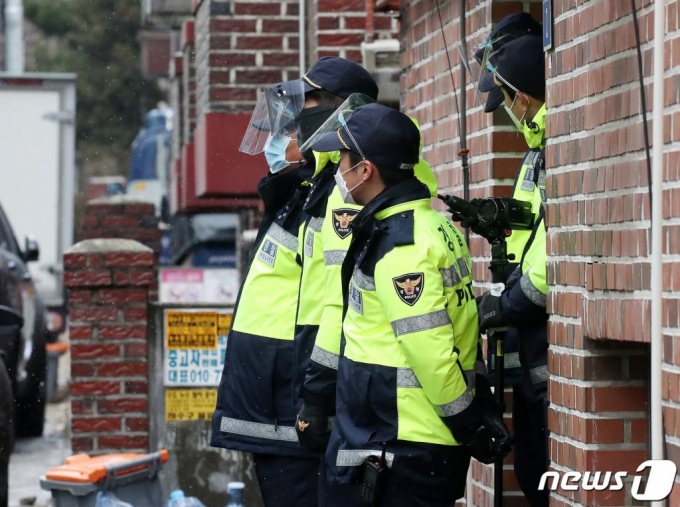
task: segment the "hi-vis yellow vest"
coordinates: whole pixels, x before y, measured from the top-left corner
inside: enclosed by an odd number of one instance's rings
[[[259,336],[283,340],[293,340],[295,331],[297,300],[300,281],[301,268],[295,259],[298,249],[298,237],[273,222],[260,244],[251,264],[240,295],[238,308],[233,323],[232,330]]]
[[[397,440],[445,445],[458,445],[441,417],[456,415],[469,406],[473,398],[474,372],[479,334],[477,309],[472,290],[471,257],[461,234],[447,219],[432,209],[428,198],[394,206],[375,215],[379,221],[413,209],[414,244],[396,246],[375,263],[372,277],[362,271],[362,266],[357,266],[351,280],[348,292],[348,307],[343,326],[345,340],[344,357],[351,361],[355,370],[379,365],[396,372],[396,407],[397,421],[374,421],[376,425],[395,425],[398,429]],[[354,405],[351,400],[338,399],[339,404]],[[367,386],[369,400],[377,395]],[[360,414],[364,421],[371,420],[370,414]],[[385,402],[394,398],[389,394]]]
[[[538,149],[528,151],[525,155],[518,175],[516,179],[513,194],[514,199],[532,203],[532,209],[537,221],[542,203],[545,199],[545,170],[543,162],[543,150],[546,142],[543,136]],[[531,235],[532,230],[521,231],[515,229],[506,241],[508,254],[514,256],[513,263],[519,263],[526,244]],[[544,104],[533,120],[537,124],[539,132],[544,133],[547,114],[546,106]]]

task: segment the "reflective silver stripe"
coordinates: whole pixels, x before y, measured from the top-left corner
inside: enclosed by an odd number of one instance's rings
[[[336,466],[341,467],[346,467],[361,466],[369,456],[374,456],[379,457],[383,454],[381,450],[339,450],[336,459]],[[385,452],[385,460],[389,469],[390,467],[391,469],[394,458],[394,453]]]
[[[461,281],[460,275],[453,265],[452,267],[446,268],[441,268],[440,272],[443,279],[443,283],[444,287],[453,287],[458,285]]]
[[[298,246],[298,237],[288,232],[281,227],[275,223],[273,223],[268,230],[267,235],[283,246],[290,250],[297,252]]]
[[[359,269],[355,269],[353,276],[354,282],[358,288],[368,291],[374,291],[376,290],[374,278],[366,275]]]
[[[477,374],[483,375],[487,375],[487,368],[485,362],[479,360],[475,362],[474,371]]]
[[[314,345],[312,353],[310,357],[311,360],[329,368],[336,370],[338,369],[339,357],[338,355],[331,352],[325,350],[316,345]]]
[[[282,426],[277,426],[240,420],[225,417],[221,417],[220,432],[230,433],[271,440],[276,440],[290,442],[298,442],[297,434],[294,427]]]
[[[329,265],[341,265],[345,258],[347,252],[344,250],[329,250],[324,252],[324,264],[328,266]]]
[[[392,322],[391,325],[394,333],[396,337],[403,335],[426,330],[452,324],[446,309],[430,313],[401,319]]]
[[[509,353],[504,355],[504,369],[515,368],[519,368],[521,365],[518,351],[513,353]]]
[[[466,409],[472,402],[474,398],[474,394],[471,389],[466,389],[466,391],[459,397],[451,402],[444,405],[436,406],[435,407],[439,415],[443,417],[456,415]]]
[[[532,384],[535,384],[547,381],[549,377],[548,369],[546,365],[537,367],[530,370],[530,376]]]
[[[547,295],[542,293],[539,289],[536,288],[531,279],[528,273],[526,273],[520,278],[520,282],[521,288],[524,294],[535,304],[540,307],[546,308]]]
[[[415,374],[412,369],[408,368],[397,368],[397,387],[410,388],[420,388],[421,386]]]
[[[309,224],[308,223],[309,228],[316,232],[320,232],[324,221],[324,217],[315,217],[310,219]]]
[[[459,271],[462,278],[468,277],[470,274],[469,270],[464,258],[460,258],[456,261],[459,268]]]

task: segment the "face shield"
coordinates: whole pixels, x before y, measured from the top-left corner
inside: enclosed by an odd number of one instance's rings
[[[295,133],[296,129],[294,119],[303,109],[305,100],[303,83],[298,80],[276,84],[260,92],[248,126],[239,149],[243,153],[255,155],[263,152],[269,136],[286,136]]]
[[[466,69],[470,81],[475,87],[475,106],[483,106],[486,112],[491,112],[502,104],[503,97],[494,80],[489,66],[493,67],[494,57],[500,47],[506,43],[525,35],[524,31],[510,30],[504,30],[495,37],[486,39],[481,43],[474,46],[468,54],[461,43],[456,44],[461,63]]]
[[[335,111],[304,143],[299,149],[303,153],[308,150],[319,140],[327,134],[335,131],[341,128],[347,129],[346,124],[355,109],[361,106],[377,102],[369,96],[358,93],[354,93],[347,98]],[[354,148],[361,154],[361,152],[357,144]],[[346,130],[349,135],[350,139],[354,140],[348,130]]]

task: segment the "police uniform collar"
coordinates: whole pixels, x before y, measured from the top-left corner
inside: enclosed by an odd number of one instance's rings
[[[378,220],[383,220],[390,217],[405,211],[416,209],[426,209],[430,208],[431,197],[416,200],[412,200],[399,204],[390,207],[382,210],[375,214],[375,218]]]
[[[365,206],[359,213],[351,225],[353,231],[362,227],[364,223],[374,218],[379,212],[398,205],[409,202],[423,199],[427,199],[431,198],[429,190],[424,184],[414,177],[401,183],[394,185],[388,187]]]
[[[328,167],[328,170],[323,170],[312,179],[313,185],[308,195],[303,209],[310,214],[319,217],[324,215],[327,200],[330,190],[335,183],[334,175],[335,171]],[[334,163],[333,165],[337,167]]]

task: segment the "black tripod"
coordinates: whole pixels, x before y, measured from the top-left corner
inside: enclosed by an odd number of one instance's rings
[[[489,268],[492,278],[493,283],[504,283],[506,279],[506,273],[509,262],[507,252],[507,245],[505,236],[499,236],[493,239],[487,238],[491,245],[491,260]],[[504,384],[504,341],[505,331],[500,330],[492,333],[496,341],[494,390],[497,401],[501,419],[505,413]],[[499,457],[494,464],[494,507],[502,507],[503,503],[503,457]]]

